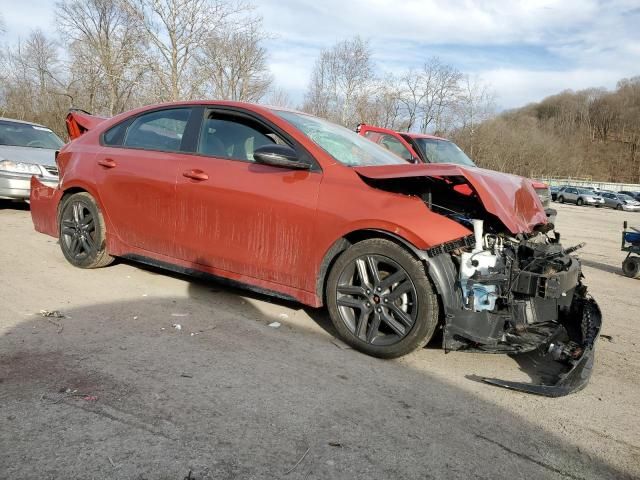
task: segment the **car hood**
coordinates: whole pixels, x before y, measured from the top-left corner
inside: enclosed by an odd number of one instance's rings
[[[55,166],[55,149],[50,149],[27,147],[16,146],[0,145],[0,160],[9,160],[19,162],[33,163],[43,165]]]
[[[451,164],[426,164],[410,165],[399,165],[354,167],[355,171],[362,177],[375,180],[417,177],[464,177],[477,193],[485,209],[500,219],[507,229],[513,234],[522,233],[530,233],[536,225],[547,222],[547,217],[543,206],[530,181],[522,177],[474,167],[467,167]]]

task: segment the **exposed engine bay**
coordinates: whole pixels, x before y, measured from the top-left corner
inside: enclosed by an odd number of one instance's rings
[[[494,353],[521,354],[535,351],[544,362],[555,362],[561,367],[557,375],[541,384],[533,384],[490,379],[482,380],[499,386],[549,396],[560,396],[583,388],[590,377],[594,348],[601,326],[600,310],[582,283],[583,277],[579,260],[571,254],[585,244],[580,244],[567,248],[563,246],[550,218],[556,216],[554,211],[546,211],[548,221],[537,224],[528,232],[512,233],[499,217],[487,211],[472,184],[463,177],[429,178],[410,178],[368,181],[378,188],[419,197],[429,209],[461,224],[473,231],[472,235],[435,246],[426,251],[423,259],[439,293],[445,319],[443,341],[445,351],[461,350]]]

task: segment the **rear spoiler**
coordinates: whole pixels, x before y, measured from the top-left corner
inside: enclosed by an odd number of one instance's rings
[[[70,109],[66,117],[65,121],[70,140],[73,140],[79,137],[87,131],[90,130],[108,118],[92,115],[88,112],[80,109]]]

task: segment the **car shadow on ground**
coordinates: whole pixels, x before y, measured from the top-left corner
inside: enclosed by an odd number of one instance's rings
[[[620,265],[616,266],[612,266],[612,265],[583,258],[580,259],[580,263],[585,266],[605,272],[615,274],[624,277],[622,270],[622,264],[624,257],[620,259]]]
[[[44,317],[35,312],[0,337],[0,401],[3,407],[0,434],[0,468],[7,478],[112,478],[160,479],[285,478],[292,479],[355,478],[630,478],[615,467],[581,451],[565,439],[438,377],[402,361],[383,361],[331,344],[326,317],[313,318],[321,329],[287,324],[275,329],[268,325],[279,318],[277,306],[301,309],[300,305],[242,291],[221,284],[177,276],[188,283],[186,296],[150,296],[142,299],[62,308],[66,299],[60,299],[60,316]],[[277,308],[267,313],[252,300],[268,301]],[[152,274],[168,274],[151,267],[142,267]],[[504,395],[521,395],[504,390]]]
[[[16,201],[4,199],[0,199],[0,210],[7,209],[20,210],[24,211],[30,209],[29,204],[23,201]]]

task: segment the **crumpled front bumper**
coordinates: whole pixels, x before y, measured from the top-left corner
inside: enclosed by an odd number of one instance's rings
[[[428,271],[436,286],[445,314],[443,345],[445,351],[462,351],[484,353],[500,353],[512,355],[521,365],[527,363],[525,357],[535,357],[523,371],[528,373],[534,383],[526,383],[490,378],[481,378],[486,383],[523,392],[553,397],[563,396],[580,390],[588,383],[593,367],[595,346],[602,324],[602,315],[597,303],[587,293],[587,289],[580,281],[581,275],[579,263],[574,259],[568,271],[550,275],[537,275],[544,278],[544,290],[534,274],[521,275],[513,288],[526,300],[512,303],[508,310],[495,313],[486,311],[476,312],[464,308],[456,268],[447,253],[426,259]],[[518,325],[506,329],[505,324]]]
[[[566,360],[566,370],[558,375],[553,382],[538,384],[510,381],[491,378],[483,378],[483,382],[510,389],[550,397],[558,397],[579,391],[587,385],[591,376],[595,357],[595,345],[599,336],[602,323],[602,315],[597,303],[591,298],[584,298],[582,308],[582,318],[579,324],[584,331],[589,330],[588,339],[583,346],[582,354],[576,358],[570,358]],[[538,353],[542,362],[557,362],[552,353],[556,340],[552,338],[541,346]]]

